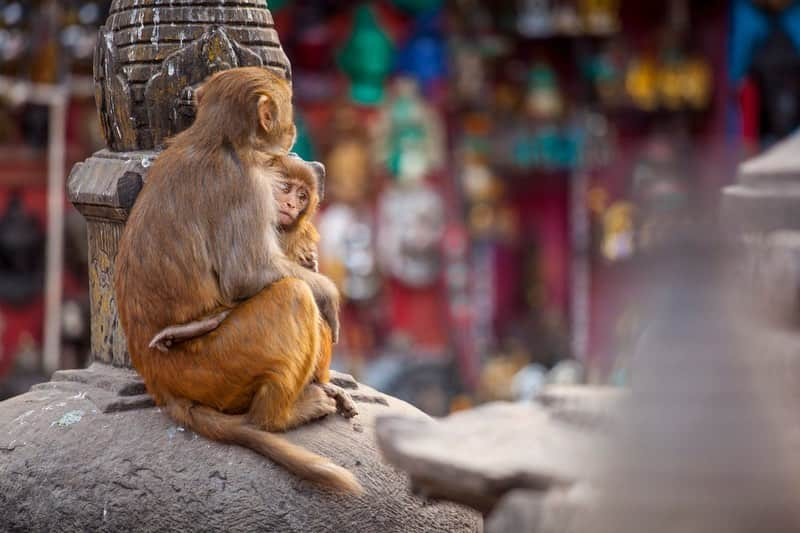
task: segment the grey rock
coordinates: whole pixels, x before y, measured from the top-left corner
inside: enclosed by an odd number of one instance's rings
[[[152,406],[136,372],[95,362],[89,369],[56,373],[51,382],[34,387],[30,392],[0,403],[0,529],[14,531],[121,531],[432,532],[481,531],[481,515],[454,504],[432,504],[410,494],[405,476],[381,461],[374,437],[375,416],[396,413],[423,420],[428,417],[407,404],[359,384],[345,374],[336,374],[336,382],[355,391],[360,415],[349,421],[336,415],[287,433],[286,438],[329,458],[354,472],[367,491],[360,498],[336,495],[300,479],[261,456],[243,448],[212,442],[172,422],[161,409]]]

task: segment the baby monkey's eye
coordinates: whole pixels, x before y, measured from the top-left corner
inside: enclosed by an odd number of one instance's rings
[[[279,182],[279,187],[283,193],[289,193],[291,190],[291,185],[287,182]]]

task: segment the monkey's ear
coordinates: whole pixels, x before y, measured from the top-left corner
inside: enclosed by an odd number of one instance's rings
[[[273,99],[266,95],[261,95],[258,102],[258,112],[259,122],[262,128],[266,132],[272,132],[275,128],[277,120],[277,107]]]
[[[316,161],[312,161],[307,163],[311,168],[316,178],[317,186],[318,197],[320,202],[324,199],[325,191],[325,185],[326,171],[325,166],[321,163]]]
[[[201,85],[196,87],[190,87],[190,89],[193,93],[195,105],[199,106],[202,100],[205,90],[205,85]]]

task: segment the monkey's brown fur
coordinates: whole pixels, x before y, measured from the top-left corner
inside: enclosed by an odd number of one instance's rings
[[[279,237],[284,254],[292,261],[317,272],[317,248],[320,238],[319,234],[312,221],[319,207],[323,180],[325,171],[323,166],[316,162],[307,162],[297,157],[283,155],[272,158],[271,166],[284,177],[303,183],[308,191],[308,200],[306,206],[289,226],[280,226]],[[157,333],[150,342],[149,346],[165,352],[176,343],[198,337],[216,329],[229,314],[229,310],[224,310],[218,314],[183,324],[171,325]]]
[[[291,262],[282,252],[276,230],[276,212],[272,189],[271,153],[287,150],[294,137],[291,109],[291,89],[286,81],[261,68],[225,70],[211,77],[199,91],[197,119],[189,129],[176,136],[152,166],[121,237],[114,279],[117,306],[133,363],[153,397],[174,419],[206,437],[253,448],[300,476],[343,491],[358,493],[362,489],[350,472],[273,434],[336,411],[335,401],[311,380],[326,381],[327,362],[320,359],[329,353],[338,318],[338,295],[330,280]],[[223,309],[231,311],[221,325],[207,335],[179,344],[166,354],[148,347],[149,339],[165,326],[215,314]],[[334,327],[324,324],[321,313]]]

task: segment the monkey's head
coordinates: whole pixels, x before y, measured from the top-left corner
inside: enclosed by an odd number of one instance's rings
[[[273,165],[276,171],[275,185],[275,198],[278,204],[279,216],[279,224],[285,229],[293,228],[305,220],[313,218],[320,204],[322,195],[325,171],[324,166],[317,162],[307,162],[296,156],[290,155],[275,157]]]
[[[201,128],[220,139],[227,139],[236,146],[249,146],[261,151],[275,153],[287,153],[294,143],[297,134],[293,119],[292,90],[289,82],[269,69],[258,67],[243,67],[220,71],[208,78],[195,92],[197,116],[192,128]]]

